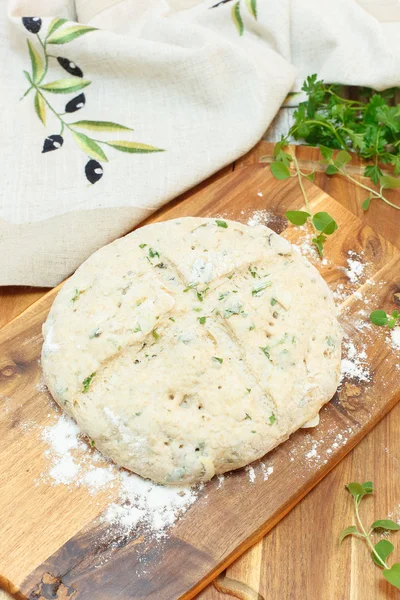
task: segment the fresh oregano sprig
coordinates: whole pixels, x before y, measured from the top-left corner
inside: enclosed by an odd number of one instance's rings
[[[297,178],[304,200],[306,211],[286,211],[286,218],[294,225],[301,226],[308,222],[310,222],[314,230],[314,236],[311,240],[317,249],[320,256],[323,257],[324,248],[324,244],[328,236],[333,234],[337,230],[338,226],[333,217],[326,212],[312,213],[308,198],[303,183],[303,177],[313,182],[315,177],[315,171],[307,174],[301,171],[295,154],[287,151],[288,147],[286,139],[283,139],[274,146],[274,155],[275,161],[270,164],[271,171],[276,179],[283,180],[293,177]],[[295,173],[291,173],[290,167],[293,167]]]
[[[374,490],[372,482],[366,482],[362,484],[353,481],[346,486],[347,489],[353,497],[356,517],[357,525],[352,525],[344,529],[339,536],[339,546],[347,536],[354,536],[365,540],[371,551],[371,557],[374,563],[383,570],[383,575],[387,581],[395,587],[400,589],[400,563],[395,563],[390,567],[387,563],[387,559],[394,549],[393,545],[389,540],[383,539],[374,544],[371,539],[371,535],[373,531],[377,530],[396,531],[400,530],[400,525],[389,519],[385,519],[374,521],[368,531],[364,526],[360,518],[359,511],[360,502],[364,496],[372,494]]]
[[[385,197],[382,190],[400,188],[400,179],[383,175],[380,164],[392,164],[395,176],[400,174],[400,106],[390,106],[388,102],[394,98],[396,90],[395,88],[378,93],[368,88],[360,89],[360,96],[364,101],[348,99],[340,95],[343,91],[342,86],[327,84],[317,78],[317,74],[312,74],[303,84],[302,89],[307,95],[307,100],[300,103],[294,114],[294,122],[286,137],[286,141],[290,139],[302,140],[311,145],[327,148],[341,150],[334,161],[331,152],[329,158],[325,156],[328,162],[327,175],[339,173],[369,193],[362,206],[365,211],[369,208],[372,199],[379,199],[395,209],[400,210],[400,206],[395,205]],[[369,177],[374,184],[380,186],[378,191],[354,179],[344,167],[351,157],[347,150],[354,152],[363,159],[372,160],[374,164],[365,166],[364,176]],[[339,165],[334,164],[339,158]]]
[[[383,326],[383,327],[387,326],[389,329],[393,329],[397,324],[400,324],[400,315],[398,310],[394,310],[391,315],[388,315],[385,310],[374,310],[370,315],[370,321],[374,324],[378,326]]]

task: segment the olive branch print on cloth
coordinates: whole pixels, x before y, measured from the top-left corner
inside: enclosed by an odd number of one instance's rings
[[[244,32],[244,25],[242,17],[241,8],[241,0],[234,1],[231,11],[232,19],[237,29],[240,36],[242,36]],[[245,4],[249,13],[253,17],[257,20],[257,0],[245,0]],[[232,1],[233,0],[222,0],[210,8],[216,8],[222,5]]]
[[[59,133],[48,135],[44,142],[42,153],[58,150],[64,145],[64,130],[69,131],[73,139],[79,147],[90,159],[85,166],[85,176],[93,184],[100,180],[103,175],[103,168],[100,162],[109,162],[102,146],[109,146],[115,150],[127,153],[147,153],[162,152],[163,150],[147,144],[123,140],[112,140],[104,141],[83,133],[79,130],[94,132],[130,132],[132,128],[110,121],[82,120],[67,122],[64,117],[78,111],[86,105],[86,97],[82,90],[92,83],[85,79],[82,69],[70,59],[49,53],[47,48],[66,44],[86,34],[96,30],[96,28],[82,25],[66,25],[68,20],[56,17],[51,23],[43,40],[41,36],[42,20],[38,17],[24,17],[21,22],[28,31],[36,36],[37,46],[27,39],[32,72],[23,71],[30,85],[22,97],[25,98],[32,90],[34,94],[34,110],[41,121],[45,126],[48,111],[52,112],[61,124]],[[50,60],[55,60],[71,77],[45,83],[44,81],[48,71]],[[77,92],[81,92],[67,102],[63,113],[59,113],[52,105],[46,94],[73,94]]]

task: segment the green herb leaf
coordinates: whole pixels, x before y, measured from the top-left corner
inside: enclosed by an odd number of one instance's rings
[[[331,164],[330,163],[325,171],[327,175],[332,175],[338,173],[339,169],[335,166]]]
[[[362,206],[363,210],[366,211],[369,209],[372,198],[373,197],[369,196],[363,201]]]
[[[324,146],[320,146],[319,148],[322,155],[325,159],[329,161],[333,156],[333,150],[330,148]]]
[[[213,355],[212,360],[219,363],[220,364],[224,363],[223,362],[223,359],[215,356],[214,357]]]
[[[50,24],[47,33],[47,38],[58,29],[67,22],[67,19],[61,18],[54,18]]]
[[[42,121],[43,125],[46,125],[46,106],[42,95],[38,92],[35,93],[34,101],[34,105],[35,111],[40,120]]]
[[[272,425],[276,422],[276,418],[275,414],[272,414],[269,418],[270,425]]]
[[[270,360],[271,360],[270,354],[269,351],[270,350],[269,346],[265,346],[267,347],[260,347],[260,349],[266,357]]]
[[[148,245],[146,243],[142,243],[138,245],[140,246],[139,247],[142,249]]]
[[[162,152],[165,150],[150,145],[144,144],[138,142],[134,142],[118,140],[104,142],[108,145],[118,151],[129,153],[149,153]]]
[[[79,80],[71,78],[67,78],[48,83],[40,86],[40,89],[53,93],[62,94],[67,94],[78,91],[86,87],[92,83],[90,81],[81,79]]]
[[[318,212],[312,217],[312,221],[316,229],[322,232],[326,235],[330,235],[339,228],[334,219],[326,212]]]
[[[277,300],[275,298],[271,298],[270,303],[271,306],[275,306],[277,304]]]
[[[152,331],[152,335],[156,340],[160,338],[160,336],[157,332],[157,329],[153,329]]]
[[[244,31],[244,27],[243,22],[240,11],[240,0],[238,0],[232,7],[231,13],[233,21],[237,29],[240,36],[242,36]]]
[[[227,225],[226,221],[221,220],[217,220],[215,221],[217,226],[223,228],[228,228],[228,223]]]
[[[97,142],[96,142],[91,138],[83,134],[76,132],[72,132],[73,137],[76,142],[83,151],[89,156],[94,159],[101,161],[108,162],[108,160],[104,152]]]
[[[313,172],[307,175],[306,174],[306,179],[307,179],[312,182],[316,181],[315,180],[315,171],[313,171]]]
[[[149,250],[149,256],[150,258],[154,258],[155,257],[160,258],[160,256],[159,252],[155,250],[150,247]]]
[[[375,554],[371,552],[372,559],[378,566],[382,568],[383,566],[382,562],[385,563],[389,555],[393,552],[394,548],[393,544],[389,541],[384,539],[378,542],[374,547],[374,548],[381,560],[380,562]]]
[[[373,311],[370,315],[370,319],[373,324],[380,326],[385,326],[387,325],[389,320],[388,316],[384,310],[375,310],[377,311]]]
[[[309,217],[311,216],[308,212],[302,211],[286,211],[285,215],[289,222],[290,222],[295,225],[300,226],[304,225]]]
[[[376,186],[379,182],[380,176],[382,175],[382,171],[381,170],[378,166],[374,165],[369,165],[365,167],[364,174],[365,176],[370,178]]]
[[[109,121],[80,120],[70,124],[71,127],[76,127],[82,129],[93,131],[103,132],[124,131],[132,131],[132,129],[128,127]]]
[[[206,317],[204,316],[198,318],[200,324],[203,325],[206,323]]]
[[[246,417],[245,415],[245,420],[252,420],[250,416],[250,415],[247,414],[249,413],[245,413]]]
[[[372,494],[374,490],[373,485],[374,484],[370,481],[363,483],[362,485],[364,489],[367,493],[368,494]]]
[[[86,378],[82,383],[82,393],[87,393],[91,384],[92,381],[96,374],[96,372],[94,372]]]
[[[341,544],[344,539],[348,536],[356,534],[360,534],[359,533],[356,526],[350,526],[342,530],[342,531],[339,537],[339,545]]]
[[[383,575],[388,582],[398,589],[400,589],[400,563],[394,563],[390,569],[384,569],[383,571]]]
[[[280,180],[284,180],[290,177],[290,171],[288,167],[284,163],[280,162],[274,162],[270,164],[270,168],[273,175],[276,179]]]
[[[321,234],[316,237],[312,239],[312,241],[317,248],[318,252],[321,257],[323,256],[324,248],[324,244],[326,240],[326,236],[322,234]]]
[[[339,168],[343,167],[345,165],[349,162],[351,161],[351,155],[347,152],[343,150],[341,150],[336,156],[334,160],[334,164]]]
[[[353,497],[357,502],[365,495],[367,494],[366,490],[364,488],[361,484],[356,482],[351,482],[353,483],[349,483],[346,487]]]
[[[41,79],[44,73],[44,63],[40,54],[29,40],[27,40],[29,51],[31,61],[32,75],[32,79],[34,83],[38,83]]]
[[[57,31],[53,31],[47,38],[47,44],[65,44],[70,42],[86,34],[97,30],[97,28],[87,26],[79,25],[69,27],[65,28],[60,31],[56,28]]]
[[[252,16],[256,19],[257,19],[257,0],[246,0],[246,5],[248,10]]]
[[[400,529],[400,525],[393,521],[393,520],[388,519],[384,519],[382,520],[378,520],[374,522],[371,526],[371,529],[382,529],[394,531],[399,531]]]
[[[252,290],[252,296],[258,296],[259,293],[272,285],[272,282],[270,281],[262,281],[264,282],[259,282]]]
[[[391,176],[381,176],[380,179],[380,185],[385,189],[395,189],[400,187],[400,178],[396,178]]]

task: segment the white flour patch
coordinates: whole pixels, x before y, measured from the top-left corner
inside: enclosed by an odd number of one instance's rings
[[[341,363],[341,383],[345,380],[359,382],[367,382],[371,381],[371,376],[367,361],[366,347],[364,345],[356,347],[355,343],[347,338],[343,343],[343,357]]]
[[[255,471],[253,467],[249,465],[248,464],[245,468],[245,469],[248,474],[249,479],[250,483],[254,483],[256,476]]]
[[[261,224],[266,225],[271,224],[276,217],[270,212],[266,210],[256,210],[251,214],[247,216],[247,220],[246,224],[251,227],[253,227]],[[245,214],[243,210],[241,214]]]
[[[391,336],[391,340],[393,348],[398,349],[400,349],[400,327],[398,326],[391,330],[390,334]]]
[[[96,450],[91,448],[72,419],[65,415],[60,415],[52,425],[42,429],[41,438],[48,447],[44,453],[50,462],[48,471],[35,484],[46,483],[86,488],[91,495],[113,492],[113,498],[117,489],[118,501],[110,503],[102,519],[106,523],[119,535],[126,535],[138,526],[144,527],[149,534],[159,538],[165,536],[165,529],[173,525],[195,500],[202,485],[195,488],[162,486],[121,469],[106,459]]]
[[[102,520],[107,523],[117,526],[121,533],[129,533],[140,523],[144,525],[159,537],[166,528],[172,526],[176,521],[196,499],[198,491],[194,488],[182,487],[170,487],[158,485],[131,473],[121,471],[119,475],[120,497],[118,503],[114,503],[109,506]]]
[[[265,463],[261,462],[260,464],[262,471],[263,475],[263,479],[264,481],[268,480],[269,476],[274,472],[274,468],[275,467],[271,466],[266,467]]]
[[[346,271],[346,275],[353,284],[359,283],[360,279],[364,274],[365,270],[365,265],[362,261],[360,255],[353,251],[349,251],[348,254],[349,258],[347,259],[347,263],[348,267]]]

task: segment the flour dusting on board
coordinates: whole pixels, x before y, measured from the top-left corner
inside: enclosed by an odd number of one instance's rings
[[[120,534],[127,534],[139,526],[143,527],[154,537],[159,538],[165,535],[165,529],[173,525],[197,498],[201,485],[194,488],[161,486],[118,467],[105,459],[98,451],[89,447],[75,422],[68,416],[60,415],[53,424],[42,431],[41,437],[48,447],[45,454],[50,461],[49,471],[42,474],[41,481],[35,483],[47,482],[53,485],[67,485],[87,488],[91,495],[113,491],[114,498],[117,489],[118,502],[111,502],[102,518],[104,522],[117,529]]]

